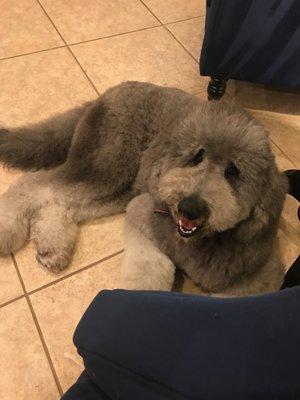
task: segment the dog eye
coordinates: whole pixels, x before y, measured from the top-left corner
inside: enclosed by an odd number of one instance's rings
[[[203,161],[203,158],[205,151],[204,149],[200,149],[196,154],[189,162],[188,164],[191,166],[195,166],[199,164]]]
[[[240,173],[240,171],[234,163],[232,162],[226,167],[225,172],[224,174],[226,179],[231,180],[239,177]]]

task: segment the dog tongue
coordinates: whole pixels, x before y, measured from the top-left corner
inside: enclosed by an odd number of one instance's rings
[[[197,228],[198,226],[198,224],[186,218],[182,217],[180,220],[181,223],[183,227],[184,228],[188,230],[190,230],[194,228]]]

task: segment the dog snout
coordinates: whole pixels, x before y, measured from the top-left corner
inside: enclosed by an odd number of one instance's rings
[[[195,220],[199,218],[203,218],[204,216],[208,216],[209,212],[206,202],[195,195],[191,195],[181,200],[178,204],[178,211],[180,215],[190,220]]]

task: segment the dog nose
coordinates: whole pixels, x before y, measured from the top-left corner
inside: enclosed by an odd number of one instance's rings
[[[191,196],[185,198],[181,200],[178,204],[178,211],[180,215],[190,220],[194,220],[208,213],[208,208],[205,202],[195,195],[191,195]]]

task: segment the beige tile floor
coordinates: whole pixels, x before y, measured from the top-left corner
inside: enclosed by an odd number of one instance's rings
[[[174,85],[205,98],[207,79],[199,77],[197,60],[203,35],[205,0],[192,0],[188,2],[177,0],[116,0],[112,2],[93,0],[83,4],[82,0],[0,0],[0,32],[1,36],[0,53],[0,125],[18,125],[38,120],[52,113],[61,111],[95,97],[109,86],[128,79],[144,80],[164,85]],[[0,400],[58,399],[74,380],[82,369],[81,362],[72,344],[72,333],[83,312],[96,293],[103,288],[118,288],[122,252],[122,214],[92,222],[82,227],[80,238],[70,269],[58,276],[49,274],[35,262],[33,247],[30,243],[12,257],[0,259]],[[300,99],[298,94],[272,90],[262,86],[231,82],[226,97],[248,107],[269,130],[276,159],[281,169],[300,167]],[[297,203],[291,198],[287,198],[280,229],[280,237],[283,257],[287,267],[295,258],[299,250],[300,234],[296,218]],[[7,171],[0,167],[0,194],[21,175],[18,171]],[[193,285],[186,281],[183,285],[183,291],[195,292]]]

